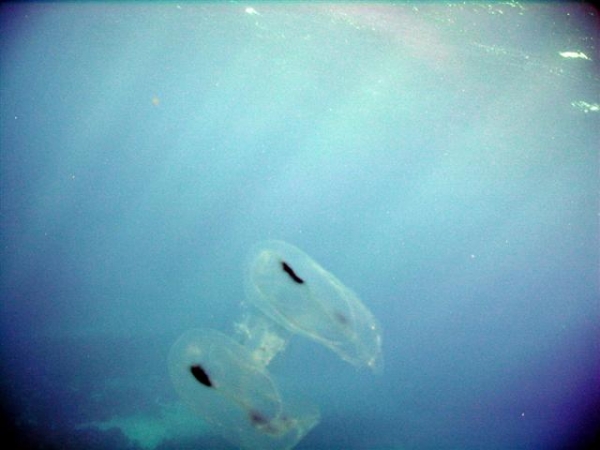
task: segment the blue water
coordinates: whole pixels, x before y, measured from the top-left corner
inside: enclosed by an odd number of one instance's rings
[[[230,334],[242,311],[244,260],[253,245],[266,239],[281,239],[299,247],[355,291],[382,325],[385,368],[381,375],[349,366],[313,342],[298,338],[269,368],[286,389],[321,406],[321,422],[298,444],[297,449],[591,449],[600,408],[599,167],[600,119],[599,12],[576,4],[318,4],[172,4],[3,4],[0,8],[0,162],[2,427],[23,449],[228,449],[232,447],[182,405],[169,379],[166,354],[179,335],[192,327],[209,327]]]

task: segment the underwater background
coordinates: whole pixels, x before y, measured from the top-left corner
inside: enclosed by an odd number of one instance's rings
[[[60,449],[234,449],[181,403],[168,376],[167,355],[179,334],[198,326],[230,333],[242,314],[244,261],[253,244],[275,238],[299,247],[356,292],[382,328],[384,369],[380,375],[353,367],[307,339],[294,339],[269,369],[291,391],[320,405],[321,420],[296,449],[592,449],[600,416],[599,162],[600,128],[599,16],[590,5],[571,3],[185,3],[70,3],[0,5],[0,231],[0,319],[2,432],[15,448]]]

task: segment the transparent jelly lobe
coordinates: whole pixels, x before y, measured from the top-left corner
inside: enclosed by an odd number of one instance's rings
[[[208,329],[193,329],[183,334],[172,347],[169,356],[169,371],[176,390],[185,403],[212,425],[218,433],[234,444],[246,449],[284,450],[293,448],[320,419],[317,409],[288,403],[283,400],[275,384],[265,367],[253,357],[250,351],[222,333]]]
[[[357,366],[366,366],[377,372],[382,368],[381,333],[378,324],[370,311],[361,301],[358,296],[333,275],[296,247],[281,241],[267,241],[254,247],[246,263],[245,278],[246,297],[267,316],[293,333],[298,333],[316,341],[336,352],[341,358]]]

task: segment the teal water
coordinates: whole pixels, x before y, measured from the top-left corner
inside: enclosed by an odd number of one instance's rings
[[[0,299],[2,429],[25,449],[232,449],[231,445],[182,404],[169,377],[167,357],[174,342],[184,331],[201,326],[232,335],[244,309],[244,262],[255,243],[275,238],[296,245],[355,291],[381,327],[384,366],[380,375],[351,366],[309,339],[293,339],[268,368],[286,392],[320,406],[320,421],[298,444],[296,449],[535,449],[592,448],[600,396],[599,182],[600,103],[597,11],[587,5],[517,3],[467,4],[203,4],[170,2],[157,4],[109,3],[3,4],[0,8]]]

